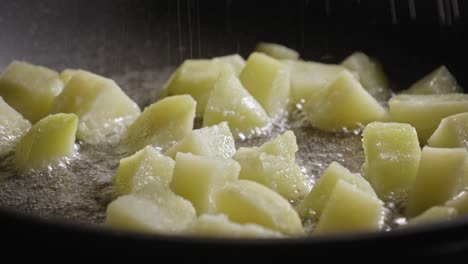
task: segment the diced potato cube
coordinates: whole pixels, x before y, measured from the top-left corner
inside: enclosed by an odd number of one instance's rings
[[[408,124],[400,123],[389,123],[373,122],[366,126],[363,132],[363,147],[366,158],[363,174],[369,181],[380,198],[385,200],[399,198],[406,198],[409,190],[416,176],[419,164],[421,154],[421,150],[415,128]]]
[[[425,211],[421,214],[413,218],[408,221],[408,225],[419,224],[423,224],[437,222],[447,221],[454,218],[459,215],[456,209],[444,206],[433,206]]]
[[[425,76],[413,84],[410,88],[402,92],[410,94],[441,94],[462,92],[462,90],[459,86],[455,78],[448,70],[444,65],[442,65]]]
[[[270,188],[289,200],[296,200],[306,195],[309,189],[308,181],[306,177],[301,171],[300,167],[295,162],[295,153],[297,150],[296,138],[292,131],[288,131],[273,140],[264,144],[260,147],[246,148],[240,148],[236,153],[233,158],[241,165],[241,169],[239,178],[250,180],[260,183]]]
[[[59,95],[63,88],[63,84],[59,77],[58,73],[50,69],[40,66],[33,65],[25,62],[13,61],[6,69],[0,77],[0,94],[7,103],[32,123],[35,123],[44,117],[51,113],[53,103],[55,98]]]
[[[451,94],[417,95],[402,94],[392,97],[389,101],[389,108],[391,119],[396,122],[408,123],[415,127],[417,131],[419,140],[423,146],[434,132],[443,118],[459,113],[468,112],[468,94],[463,94],[453,93]]]
[[[106,213],[106,225],[116,228],[132,231],[165,234],[180,234],[188,229],[192,223],[196,218],[195,210],[191,203],[181,197],[176,195],[168,188],[155,185],[151,185],[151,193],[145,187],[142,193],[132,194],[119,197],[108,205]]]
[[[445,203],[445,206],[449,207],[454,208],[458,211],[459,214],[468,214],[468,191],[463,191],[449,200]]]
[[[210,215],[206,214],[199,217],[193,224],[190,232],[196,235],[201,236],[208,236],[226,238],[279,238],[284,236],[279,232],[271,230],[259,225],[255,224],[240,224],[230,221],[226,215]]]
[[[163,89],[165,96],[188,94],[192,96],[196,100],[197,104],[196,113],[197,117],[203,116],[210,93],[221,72],[232,72],[233,68],[231,65],[221,61],[208,60],[204,59],[198,59],[196,60],[186,60],[176,71],[171,77]]]
[[[30,129],[31,125],[29,121],[23,118],[23,116],[5,102],[0,95],[0,157],[4,156],[14,150],[16,144],[21,137]]]
[[[336,162],[332,162],[303,201],[297,206],[297,210],[302,217],[307,218],[312,216],[316,217],[320,217],[324,209],[328,203],[337,183],[341,180],[346,182],[352,185],[371,196],[376,197],[376,195],[370,184],[358,173],[352,173],[346,168]]]
[[[79,124],[77,134],[77,139],[94,144],[109,140],[109,136],[119,136],[122,131],[131,123],[135,120],[140,113],[140,109],[137,104],[130,99],[113,80],[86,71],[80,70],[72,76],[65,86],[62,93],[55,100],[53,113],[75,113],[79,118]]]
[[[203,118],[203,126],[213,125],[223,121],[227,121],[232,131],[237,138],[241,134],[247,137],[255,133],[269,124],[269,120],[267,115],[262,107],[242,85],[236,76],[232,74],[222,74],[216,82],[209,98],[207,104]]]
[[[64,158],[71,158],[74,154],[74,145],[78,122],[78,117],[73,114],[57,114],[50,115],[42,119],[33,126],[21,139],[17,144],[15,151],[15,161],[17,168],[23,171],[32,169],[37,170],[41,170],[51,166],[55,166],[62,162]]]
[[[239,75],[242,70],[245,66],[246,63],[243,57],[238,54],[231,54],[233,55],[229,55],[218,57],[213,58],[212,60],[216,62],[222,62],[227,64],[232,68],[232,72],[237,76]]]
[[[314,101],[314,97],[319,94],[320,90],[325,88],[333,81],[337,78],[339,73],[346,69],[343,66],[334,64],[327,64],[309,61],[302,61],[288,60],[283,62],[290,70],[291,74],[290,78],[291,90],[291,95],[290,93],[291,100],[294,104],[307,101],[308,100]]]
[[[411,190],[410,190],[407,202],[406,213],[408,217],[416,216],[432,206],[442,204],[452,197],[456,194],[457,186],[462,179],[464,171],[465,162],[468,157],[468,153],[466,149],[462,148],[456,148],[452,149],[446,148],[438,148],[424,147],[422,151],[418,172]]]
[[[255,51],[263,53],[268,55],[276,59],[285,59],[298,60],[299,58],[299,54],[297,51],[280,44],[274,43],[261,42],[256,45]]]
[[[447,148],[461,148],[463,147],[468,148],[468,112],[452,115],[442,119],[439,125],[428,141],[428,145],[432,147]]]
[[[177,95],[168,97],[156,102],[145,108],[142,114],[129,126],[122,139],[120,144],[132,152],[137,151],[148,145],[164,149],[172,145],[186,136],[192,131],[195,117],[196,101],[189,95]]]
[[[330,131],[340,131],[344,129],[355,129],[364,126],[373,121],[384,121],[388,119],[388,114],[386,109],[375,100],[362,86],[359,82],[349,71],[345,70],[340,73],[333,83],[324,89],[321,89],[320,94],[314,97],[314,100],[306,100],[304,108],[308,115],[310,121],[312,125],[323,130]]]
[[[60,78],[65,85],[67,84],[76,73],[80,72],[80,70],[78,69],[64,69],[60,74]]]
[[[246,65],[239,76],[239,78],[244,86],[249,92],[260,104],[270,117],[274,116],[284,110],[288,102],[290,91],[290,74],[288,68],[283,64],[277,60],[261,53],[253,52],[247,60]]]
[[[233,156],[236,150],[235,147],[235,142],[227,122],[222,122],[217,125],[212,126],[194,130],[188,135],[165,152],[164,154],[174,159],[179,151],[180,152],[211,157],[229,158]]]
[[[293,208],[290,203],[277,193],[261,184],[247,180],[240,180],[238,181],[229,183],[214,195],[214,201],[219,212],[227,215],[230,220],[243,224],[251,223],[260,225],[270,229],[291,235],[300,235],[304,233],[301,221],[297,213]]]
[[[198,156],[186,153],[177,153],[176,160],[172,181],[170,185],[171,189],[177,194],[191,201],[196,209],[198,215],[217,212],[213,200],[213,194],[229,182],[237,180],[239,175],[240,167],[238,163],[231,159],[218,158],[212,157]]]
[[[315,235],[316,234],[350,232],[380,230],[383,224],[384,209],[383,204],[378,198],[346,181],[342,180],[338,180],[326,204],[314,230]]]
[[[362,52],[355,52],[347,57],[342,63],[343,66],[352,71],[357,72],[359,76],[359,80],[364,88],[373,96],[378,100],[387,100],[391,95],[391,90],[390,90],[387,78],[380,63],[374,58],[370,58],[369,56]]]
[[[140,190],[145,186],[149,184],[157,184],[165,186],[169,186],[170,181],[172,180],[172,176],[175,163],[172,159],[159,153],[152,146],[148,146],[133,155],[120,160],[120,164],[116,174],[113,179],[113,185],[115,193],[115,196],[119,196],[134,193]]]

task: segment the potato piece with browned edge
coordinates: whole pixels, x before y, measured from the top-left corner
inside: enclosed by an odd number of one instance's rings
[[[31,64],[26,62],[18,61],[13,61],[8,66],[0,77],[0,95],[5,101],[25,118],[29,120],[33,124],[51,113],[55,98],[62,92],[63,84],[57,72],[45,67]]]
[[[287,67],[279,61],[265,54],[254,52],[249,57],[247,60],[246,65],[239,76],[240,81],[248,91],[260,104],[268,115],[272,117],[284,111],[289,100],[290,90],[290,73]]]
[[[143,112],[128,128],[122,137],[121,146],[131,152],[135,152],[149,145],[162,149],[166,149],[192,132],[195,117],[196,101],[189,95],[177,95],[168,97],[156,102],[145,108]]]
[[[194,155],[187,153],[177,153],[176,158],[176,163],[174,169],[172,181],[170,184],[171,189],[177,194],[192,202],[197,211],[197,215],[201,215],[207,213],[213,213],[217,212],[214,204],[213,197],[214,193],[220,189],[229,182],[236,181],[239,175],[240,167],[238,163],[231,159],[209,157]]]
[[[227,184],[214,195],[214,202],[218,211],[228,216],[230,220],[243,224],[253,223],[290,235],[302,235],[304,232],[301,221],[297,213],[289,202],[277,193],[261,184],[247,180],[239,180]]]
[[[325,206],[314,230],[314,234],[337,233],[351,232],[374,231],[382,229],[384,212],[383,202],[373,195],[344,180],[338,180]]]
[[[127,194],[135,193],[147,185],[152,184],[157,184],[165,186],[169,186],[170,181],[172,180],[172,176],[175,163],[172,159],[159,153],[152,146],[148,146],[133,155],[122,159],[120,161],[119,167],[113,179],[113,184],[115,195],[115,197]]]
[[[75,152],[74,142],[78,124],[78,117],[74,114],[63,114],[58,114],[50,115],[42,119],[33,126],[20,140],[16,145],[15,154],[15,163],[19,170],[23,171],[30,170],[43,170],[50,166],[54,167],[61,163],[66,158],[71,158]]]

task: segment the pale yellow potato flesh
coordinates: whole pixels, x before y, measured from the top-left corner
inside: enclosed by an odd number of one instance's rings
[[[20,140],[17,144],[15,150],[15,164],[20,171],[37,170],[43,170],[49,167],[53,167],[61,163],[66,158],[71,158],[75,152],[74,144],[78,123],[78,117],[74,114],[63,114],[58,114],[50,115],[42,119],[33,126]]]
[[[309,187],[307,178],[302,172],[300,168],[295,161],[295,154],[298,149],[296,142],[296,137],[292,131],[287,131],[281,135],[259,147],[245,148],[239,148],[233,158],[241,165],[241,169],[239,178],[254,181],[262,184],[270,188],[289,200],[297,200],[305,196],[310,188]]]
[[[413,217],[423,212],[433,206],[442,204],[454,196],[460,183],[465,176],[466,172],[464,169],[468,155],[467,149],[461,148],[434,148],[425,146],[422,151],[418,172],[412,187],[409,193],[405,214],[409,217]]]
[[[31,127],[31,123],[27,120],[19,113],[13,108],[6,103],[0,95],[0,158],[14,151],[16,145],[23,135],[25,135]]]
[[[388,122],[389,123],[374,122],[367,125],[363,132],[363,148],[366,156],[366,160],[363,166],[363,173],[365,177],[371,184],[380,198],[384,200],[388,200],[406,198],[415,178],[417,173],[421,155],[421,150],[415,128],[408,124]]]
[[[209,237],[232,238],[280,238],[285,236],[279,232],[272,230],[256,224],[240,224],[229,220],[227,216],[222,214],[214,215],[204,214],[197,219],[192,225],[189,232],[197,236]]]
[[[350,232],[374,231],[381,230],[383,223],[383,215],[384,211],[383,202],[379,200],[376,196],[371,194],[344,180],[338,180],[325,206],[313,232],[315,234],[341,233]]]
[[[197,117],[202,117],[205,111],[206,104],[214,84],[222,72],[233,72],[233,66],[221,60],[195,59],[191,59],[183,62],[182,64],[169,79],[164,88],[160,96],[167,96],[187,94],[191,95],[197,103],[196,112]]]
[[[197,215],[201,215],[207,213],[213,213],[217,212],[214,202],[213,195],[227,183],[237,180],[239,175],[240,167],[238,163],[231,159],[220,158],[200,156],[187,153],[182,153],[178,152],[176,156],[176,163],[174,169],[172,180],[170,184],[171,189],[177,194],[192,202],[197,211]]]
[[[462,191],[462,192],[452,198],[445,203],[445,206],[453,208],[455,208],[460,215],[464,214],[462,215],[468,214],[468,191]]]
[[[214,157],[229,158],[233,156],[235,152],[235,141],[228,125],[226,121],[219,124],[199,129],[192,130],[191,133],[178,142],[163,154],[175,159],[177,152],[190,153],[205,156]]]
[[[242,70],[245,66],[246,62],[244,58],[238,54],[232,54],[230,55],[222,56],[211,59],[215,62],[222,62],[228,64],[231,68],[233,73],[237,76],[239,75]]]
[[[461,88],[458,84],[455,78],[444,65],[442,65],[431,72],[410,86],[411,87],[406,90],[402,93],[415,94],[437,94],[458,93],[463,92]]]
[[[468,112],[468,94],[453,93],[451,94],[442,94],[420,95],[401,94],[393,97],[389,100],[389,111],[392,121],[411,124],[417,131],[419,140],[421,145],[425,145],[427,141],[437,128],[443,118],[460,113]]]
[[[297,51],[290,48],[284,45],[279,44],[275,43],[261,42],[256,45],[255,50],[256,52],[260,52],[268,55],[276,59],[283,59],[298,60],[300,55]]]
[[[149,145],[162,149],[166,149],[192,132],[194,122],[196,105],[196,101],[189,95],[179,95],[177,96],[171,96],[158,101],[145,108],[141,115],[130,125],[122,137],[121,146],[131,152],[135,152]]]
[[[368,193],[369,196],[376,197],[377,196],[370,184],[358,173],[351,173],[348,169],[336,162],[332,162],[325,171],[305,198],[298,205],[296,209],[302,218],[307,218],[311,217],[318,218],[322,215],[324,209],[327,205],[336,186],[339,181],[344,181],[354,186],[364,192]]]
[[[174,160],[157,152],[153,147],[148,146],[143,149],[135,153],[134,155],[121,159],[116,173],[113,178],[114,197],[133,193],[137,192],[149,184],[158,184],[164,186],[168,186],[172,178],[173,171],[175,164]]]
[[[5,101],[25,118],[29,120],[33,124],[50,114],[52,110],[54,100],[61,92],[63,88],[63,84],[57,72],[45,67],[31,64],[26,62],[18,61],[13,61],[8,66],[0,77],[0,95]]]
[[[142,192],[128,195],[121,196],[110,203],[107,207],[105,224],[113,228],[131,231],[162,234],[185,234],[190,226],[196,218],[195,210],[190,202],[175,194],[167,187],[153,185],[148,189],[143,188]]]
[[[363,87],[373,96],[378,100],[387,100],[391,95],[391,89],[389,88],[388,79],[385,73],[381,64],[374,58],[369,57],[368,55],[362,52],[354,52],[344,60],[341,64],[348,69],[352,71],[357,72],[359,76],[359,80]]]
[[[301,235],[305,233],[299,216],[290,203],[277,193],[261,184],[247,180],[239,180],[227,184],[214,195],[214,202],[219,213],[226,214],[230,220],[242,224],[257,224],[276,231],[289,235]]]
[[[263,53],[253,52],[248,58],[245,66],[239,76],[240,81],[248,91],[260,104],[268,115],[272,117],[284,111],[289,100],[290,90],[290,73],[287,67],[279,61]]]
[[[208,126],[217,124],[223,121],[227,121],[232,132],[236,138],[243,137],[249,137],[260,133],[269,123],[269,118],[265,111],[257,101],[243,86],[239,80],[233,73],[228,74],[221,74],[219,78],[215,83],[207,103],[203,117],[203,126]]]
[[[454,218],[458,216],[458,212],[457,209],[445,206],[433,206],[425,211],[419,215],[411,219],[407,222],[408,225],[421,224],[435,223],[436,222],[447,221]]]
[[[447,148],[459,148],[464,147],[468,149],[468,112],[452,115],[442,119],[438,127],[437,128],[428,140],[427,144],[432,147]]]
[[[67,84],[76,73],[80,72],[80,70],[78,69],[64,69],[60,74],[60,78],[65,85]]]
[[[55,100],[53,110],[54,113],[75,113],[79,118],[79,124],[77,134],[77,139],[93,144],[97,144],[110,140],[114,137],[119,138],[121,134],[140,114],[140,109],[136,103],[130,99],[116,83],[112,80],[83,70],[79,70],[73,74],[71,79],[67,82],[62,92]]]
[[[346,69],[345,67],[335,64],[328,64],[309,61],[286,60],[282,62],[287,66],[290,71],[290,82],[291,86],[290,97],[292,104],[303,103],[308,100],[310,101],[314,101],[315,96],[337,78],[339,73]]]
[[[365,90],[359,82],[349,71],[345,70],[338,74],[337,78],[325,88],[320,90],[319,94],[315,95],[313,100],[305,100],[304,109],[307,114],[309,121],[313,126],[326,131],[340,131],[357,129],[363,127],[369,123],[375,121],[386,121],[388,118],[387,110],[371,95]]]

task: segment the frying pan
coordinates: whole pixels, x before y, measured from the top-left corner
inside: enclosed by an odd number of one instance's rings
[[[238,53],[246,57],[258,41],[277,42],[298,50],[305,59],[332,63],[336,63],[354,51],[361,50],[379,59],[396,89],[403,89],[429,71],[442,64],[446,65],[457,78],[462,87],[468,87],[467,61],[468,3],[455,0],[401,0],[377,1],[365,0],[343,1],[287,1],[179,0],[175,1],[71,0],[66,1],[54,0],[34,1],[0,1],[0,72],[12,60],[19,59],[61,70],[66,67],[87,69],[106,76],[117,76],[129,71],[142,71],[179,65],[186,58],[203,58]],[[56,250],[65,253],[139,254],[156,255],[181,252],[188,254],[263,254],[267,255],[286,254],[314,256],[324,254],[417,254],[434,255],[462,253],[468,250],[468,219],[463,217],[447,222],[402,229],[389,232],[367,233],[274,240],[242,240],[195,238],[138,234],[112,230],[92,225],[80,224],[58,218],[45,219],[13,209],[0,207],[0,226],[2,241],[10,241],[2,247],[13,248],[19,246],[32,252]],[[142,106],[151,103],[145,93],[161,88],[155,85],[138,91],[122,84],[123,89]],[[156,78],[164,78],[168,76],[150,76]]]

